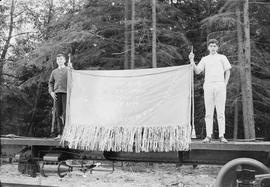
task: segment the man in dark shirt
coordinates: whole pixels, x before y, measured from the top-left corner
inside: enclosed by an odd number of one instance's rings
[[[67,83],[67,71],[72,68],[72,64],[70,60],[70,53],[69,56],[69,60],[67,66],[65,65],[66,59],[64,55],[59,53],[56,57],[56,61],[58,66],[58,68],[54,69],[51,74],[50,76],[49,83],[49,92],[54,101],[55,109],[56,109],[55,114],[57,126],[57,131],[59,132],[55,132],[59,135],[55,138],[60,140],[63,130],[65,121],[66,103]]]

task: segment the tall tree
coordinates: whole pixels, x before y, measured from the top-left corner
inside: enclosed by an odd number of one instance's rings
[[[125,27],[125,40],[124,55],[125,53],[124,58],[124,69],[129,69],[130,52],[130,40],[131,42],[130,35],[130,26],[129,21],[130,23],[131,13],[130,15],[131,11],[130,12],[131,5],[130,7],[131,3],[131,0],[125,0],[125,17],[124,19],[125,23],[124,21]]]
[[[236,7],[236,20],[237,32],[238,50],[238,57],[239,67],[240,77],[239,75],[240,81],[240,85],[242,90],[244,90],[245,79],[244,78],[244,68],[243,70],[244,64],[243,44],[243,31],[241,18],[240,5],[239,5],[237,6]],[[238,112],[239,114],[238,107],[238,97],[235,102],[235,106],[234,127],[234,138],[237,139],[238,129]],[[241,95],[242,103],[247,103],[246,100],[245,92],[244,91]],[[243,105],[244,107],[244,104]]]
[[[53,67],[55,54],[59,51],[63,52],[72,51],[75,69],[88,69],[92,68],[103,69],[117,69],[130,68],[131,55],[130,51],[131,37],[131,1],[129,0],[129,18],[125,18],[125,0],[65,0],[53,1],[53,8],[50,12],[51,1],[37,0],[27,4],[24,11],[29,24],[33,24],[35,33],[28,36],[16,37],[9,49],[9,56],[10,62],[14,62],[15,66],[10,66],[8,70],[15,72],[12,76],[18,77],[5,77],[6,82],[25,94],[29,105],[20,105],[25,107],[21,124],[28,125],[32,122],[35,135],[44,135],[45,128],[50,122],[48,117],[52,106],[52,101],[47,92],[47,82],[49,74]],[[235,7],[235,1],[227,1],[221,0],[209,1],[186,0],[178,1],[158,1],[158,5],[156,41],[157,65],[161,67],[186,64],[191,40],[198,59],[206,54],[205,41],[209,33],[221,40],[221,49],[229,58],[233,65],[230,83],[228,87],[228,98],[227,106],[231,109],[236,98],[241,98],[240,93],[235,83],[240,79],[234,75],[239,74],[237,58],[237,35],[232,9],[227,8],[220,10],[228,2],[227,6]],[[268,11],[267,6],[257,5],[253,1],[250,5],[251,39],[252,86],[256,88],[252,90],[253,94],[256,125],[256,133],[267,132],[262,129],[269,128],[266,121],[269,121],[270,90],[269,77],[270,68],[268,62],[270,58],[269,52]],[[153,67],[152,62],[152,35],[153,29],[151,1],[136,0],[136,13],[134,41],[134,49],[136,49],[136,68],[148,68]],[[199,111],[203,111],[202,84],[203,79],[197,77],[195,83],[195,108]],[[15,93],[13,88],[9,93],[6,88],[5,109],[7,114],[13,108],[21,108],[11,102],[10,93]],[[232,136],[233,110],[226,110],[227,124],[227,133]],[[204,124],[203,112],[195,113],[196,130],[201,130]],[[242,107],[239,107],[239,136],[243,137],[242,118]],[[203,28],[202,20],[211,17],[213,24],[208,27],[207,32]],[[15,95],[11,98],[17,102],[21,100],[20,95]],[[33,117],[33,110],[37,95],[39,95],[36,106],[36,112]],[[10,121],[5,120],[5,128],[9,128]],[[3,49],[4,42],[0,42],[0,48]],[[128,32],[125,28],[124,22],[129,27]],[[6,108],[7,104],[12,105],[13,107]],[[8,28],[5,24],[5,34]],[[128,40],[128,47],[125,45]],[[24,23],[26,19],[21,19]],[[125,34],[130,34],[126,38]],[[0,40],[2,41],[2,34]]]
[[[14,18],[15,14],[14,16],[15,8],[15,1],[13,0],[11,2],[9,15],[10,17],[8,31],[8,35],[5,41],[5,42],[0,58],[0,68],[2,72],[4,61],[5,60],[8,50],[8,49],[10,46],[10,40],[11,40],[14,28]]]
[[[135,7],[136,3],[135,5],[135,0],[131,0],[131,69],[134,69],[135,67],[135,21],[136,23],[135,16],[135,11],[136,11]]]
[[[244,59],[245,63],[243,64],[245,81],[242,91],[242,93],[246,93],[242,96],[247,98],[243,99],[246,101],[244,102],[243,103],[243,108],[244,126],[245,138],[250,139],[255,139],[255,131],[254,118],[253,101],[252,90],[251,69],[251,56],[250,49],[251,51],[250,44],[250,31],[249,10],[249,2],[248,0],[244,0],[244,5],[243,9],[244,17],[244,39],[245,37],[244,44],[244,49],[245,58]]]
[[[8,35],[6,39],[5,40],[5,44],[4,44],[2,52],[0,56],[0,97],[0,103],[1,107],[0,112],[0,119],[2,119],[3,111],[3,103],[2,99],[3,91],[3,69],[6,58],[7,53],[10,46],[10,40],[11,40],[14,27],[14,16],[15,4],[14,0],[12,0],[10,7],[10,13],[9,11],[10,20],[8,30]],[[1,6],[0,8],[2,8]],[[2,129],[1,130],[2,132]]]
[[[152,67],[156,68],[157,67],[156,52],[156,34],[157,30],[156,25],[156,5],[157,1],[156,0],[152,0]]]

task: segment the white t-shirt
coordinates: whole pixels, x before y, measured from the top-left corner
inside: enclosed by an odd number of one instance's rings
[[[205,83],[218,82],[224,82],[224,73],[225,71],[230,69],[231,67],[231,65],[228,60],[226,56],[221,54],[216,54],[212,55],[210,54],[202,58],[197,67],[198,71],[199,70],[198,74],[199,73],[203,71],[205,72]]]

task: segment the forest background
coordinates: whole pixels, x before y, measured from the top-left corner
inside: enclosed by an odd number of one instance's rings
[[[189,64],[188,55],[192,45],[194,48],[195,58],[197,62],[208,53],[206,43],[209,38],[217,38],[220,42],[219,52],[227,56],[232,65],[231,76],[227,89],[226,118],[226,138],[247,138],[245,131],[245,107],[244,102],[245,92],[242,86],[244,81],[251,83],[251,96],[250,100],[253,105],[250,111],[254,124],[253,128],[257,138],[270,139],[270,6],[269,0],[248,0],[248,16],[245,12],[244,0],[133,0],[1,0],[0,5],[0,30],[1,106],[1,134],[14,134],[24,136],[46,137],[50,135],[53,102],[48,92],[48,81],[51,71],[56,68],[55,57],[57,53],[71,54],[71,60],[75,69],[82,70],[96,69],[105,70],[175,66]],[[202,138],[205,134],[203,91],[203,75],[195,76],[194,84],[195,90],[195,125],[197,137]],[[247,72],[251,72],[251,79],[241,80],[241,67],[246,67]],[[243,53],[248,52],[249,65],[243,65]],[[217,136],[217,121],[214,121],[215,130],[213,135]],[[245,28],[249,31],[249,38],[245,38]],[[243,17],[248,19],[248,24],[244,24]],[[156,26],[153,26],[153,17],[156,18]],[[248,41],[250,45],[250,50],[244,43]],[[155,1],[156,11],[151,10]],[[155,33],[156,43],[152,41]],[[156,57],[152,57],[153,51]]]

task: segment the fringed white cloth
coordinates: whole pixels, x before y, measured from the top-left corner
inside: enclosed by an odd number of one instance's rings
[[[70,70],[68,73],[68,85],[67,100],[66,123],[63,134],[62,142],[67,141],[70,148],[87,150],[104,151],[148,152],[153,151],[160,152],[189,150],[191,141],[191,94],[193,71],[190,65],[170,67],[134,70],[96,70],[92,71],[84,70]]]

